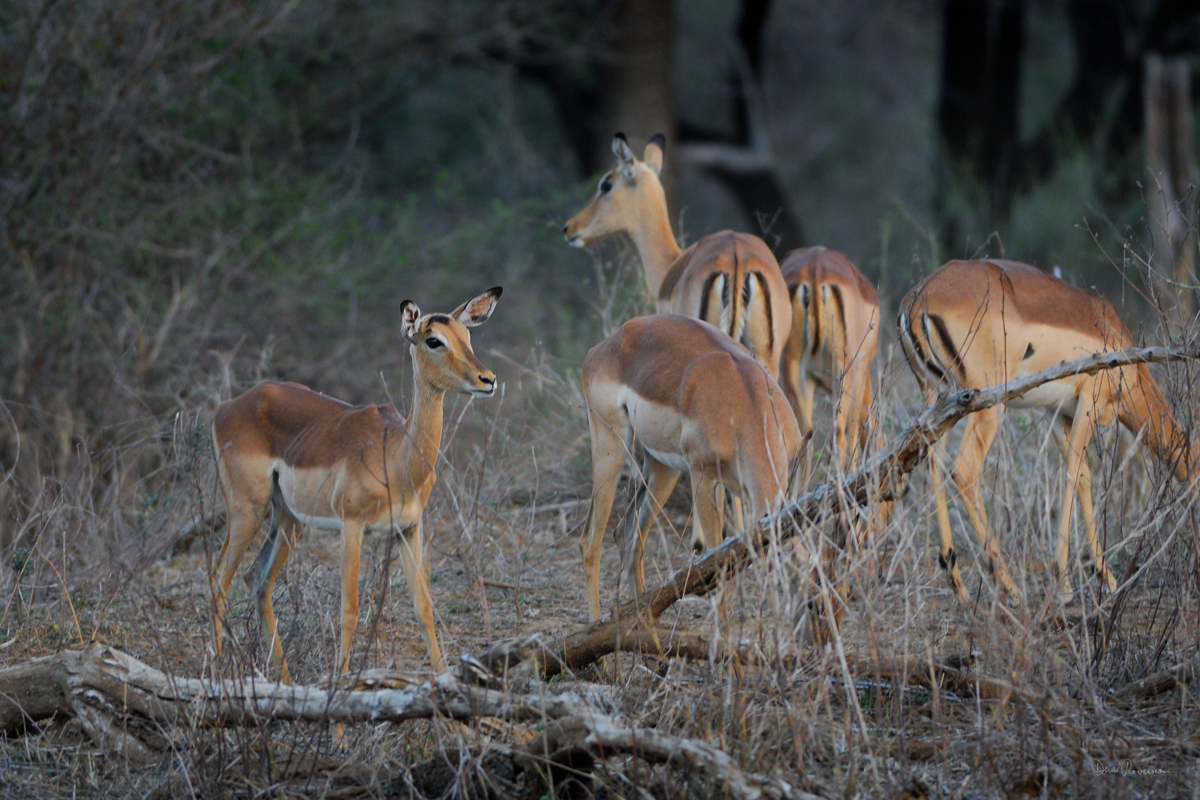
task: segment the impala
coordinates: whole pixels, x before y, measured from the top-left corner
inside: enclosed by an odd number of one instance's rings
[[[906,360],[929,398],[945,383],[969,389],[1004,383],[1082,355],[1132,347],[1133,339],[1111,302],[1058,280],[1029,265],[1008,260],[950,261],[909,292],[900,304],[899,331]],[[1086,452],[1095,427],[1119,420],[1130,432],[1141,434],[1149,449],[1184,481],[1198,462],[1145,363],[1051,382],[1009,402],[1012,407],[1050,409],[1063,430],[1056,435],[1064,452],[1067,478],[1061,498],[1055,559],[1058,594],[1065,601],[1072,596],[1068,574],[1069,538],[1074,507],[1074,493],[1078,495],[1093,566],[1111,591],[1116,586],[1098,541]],[[983,464],[999,425],[1001,409],[996,406],[970,415],[951,473],[986,557],[985,566],[1014,602],[1018,593],[990,530],[979,484]],[[930,457],[941,538],[940,560],[958,597],[967,598],[953,546],[944,485],[936,455]]]
[[[601,543],[610,513],[618,477],[636,435],[645,455],[636,509],[626,520],[623,558],[640,592],[645,588],[642,554],[645,535],[683,470],[689,471],[694,499],[692,548],[713,547],[721,542],[723,507],[718,494],[722,487],[747,500],[755,520],[782,507],[802,440],[793,413],[776,381],[742,348],[708,323],[673,314],[634,318],[590,350],[583,364],[583,384],[590,428],[593,479],[592,502],[585,536],[581,541],[590,621],[600,618],[599,579]]]
[[[219,480],[228,511],[228,533],[213,573],[215,644],[219,656],[227,595],[233,576],[269,510],[272,517],[271,531],[246,580],[254,587],[274,666],[285,683],[291,681],[276,628],[271,598],[274,582],[293,545],[300,524],[341,533],[343,546],[339,669],[348,672],[350,648],[358,617],[358,580],[363,532],[401,533],[401,560],[435,672],[443,672],[443,660],[435,632],[431,597],[422,561],[421,516],[435,482],[434,468],[442,438],[444,394],[449,390],[480,398],[494,394],[497,379],[476,359],[467,329],[488,320],[502,291],[498,286],[468,301],[449,314],[422,315],[416,303],[404,301],[400,307],[403,334],[410,344],[415,386],[412,412],[406,422],[390,405],[353,406],[293,383],[264,383],[218,406],[212,428]]]
[[[567,243],[582,248],[603,237],[624,232],[632,238],[643,264],[646,280],[659,313],[674,313],[708,321],[742,344],[777,378],[781,354],[791,326],[791,312],[785,283],[774,255],[759,237],[725,230],[702,238],[684,251],[679,247],[672,233],[664,191],[659,178],[663,162],[664,137],[658,133],[647,142],[641,162],[635,157],[622,133],[613,138],[612,149],[617,158],[617,167],[604,175],[593,199],[563,227]]]
[[[821,247],[792,250],[780,265],[787,286],[792,306],[792,327],[783,354],[783,382],[803,433],[812,432],[814,390],[817,385],[833,396],[836,404],[835,421],[836,456],[839,469],[845,465],[847,456],[853,461],[865,448],[873,400],[870,367],[877,351],[879,313],[877,293],[870,282],[842,253]]]

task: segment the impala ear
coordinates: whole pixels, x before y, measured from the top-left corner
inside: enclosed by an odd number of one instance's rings
[[[464,303],[453,311],[450,316],[466,327],[475,327],[486,321],[491,315],[502,292],[502,287],[494,287]]]
[[[661,174],[665,149],[665,136],[661,133],[655,133],[648,141],[644,149],[643,162],[656,174]]]
[[[417,341],[419,333],[419,324],[421,317],[421,313],[419,308],[416,303],[410,300],[405,300],[401,305],[400,309],[402,332],[406,339],[414,344]]]
[[[614,136],[612,143],[612,151],[617,158],[618,168],[624,177],[628,179],[632,179],[636,176],[635,165],[635,157],[623,133],[618,132]]]

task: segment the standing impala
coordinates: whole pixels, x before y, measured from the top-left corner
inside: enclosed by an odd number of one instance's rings
[[[791,312],[785,283],[774,255],[760,238],[727,230],[706,236],[684,251],[677,243],[671,229],[665,195],[659,177],[662,168],[664,137],[658,133],[647,142],[642,161],[636,159],[623,135],[617,133],[611,146],[618,162],[616,168],[604,175],[592,200],[563,227],[567,243],[582,248],[603,237],[622,232],[629,234],[637,248],[658,313],[674,313],[708,321],[742,344],[778,379],[781,354],[791,326]]]
[[[1010,260],[950,261],[909,292],[901,303],[898,325],[906,360],[930,398],[943,382],[972,390],[1003,383],[1083,355],[1132,347],[1133,339],[1111,302],[1064,283],[1031,266]],[[1099,545],[1091,495],[1091,476],[1085,453],[1096,425],[1108,425],[1117,419],[1134,434],[1141,432],[1149,449],[1185,481],[1198,462],[1145,363],[1071,377],[1040,386],[1008,404],[1014,407],[1051,408],[1063,430],[1058,436],[1066,461],[1067,478],[1061,499],[1055,560],[1059,596],[1069,600],[1068,552],[1074,497],[1077,492],[1095,569],[1111,591],[1116,585]],[[984,551],[987,569],[1014,601],[1018,593],[989,527],[980,489],[980,473],[999,425],[1001,409],[994,407],[969,415],[952,476]],[[930,456],[941,537],[940,560],[958,597],[967,598],[953,547],[944,486],[936,456]]]
[[[350,648],[358,617],[358,584],[361,546],[364,530],[402,534],[401,560],[425,637],[433,670],[445,669],[435,633],[431,598],[422,561],[421,516],[436,479],[434,468],[442,438],[444,394],[450,390],[480,398],[494,394],[496,379],[475,357],[467,329],[487,321],[502,291],[498,286],[468,301],[449,314],[422,315],[414,302],[404,301],[400,307],[403,334],[410,344],[415,386],[412,414],[406,422],[391,406],[353,406],[293,383],[264,383],[219,406],[212,425],[219,479],[228,512],[228,533],[213,574],[216,650],[219,656],[227,593],[233,576],[270,509],[272,530],[247,579],[255,590],[274,665],[285,683],[291,681],[277,633],[271,598],[273,583],[294,544],[299,525],[341,532],[343,544],[341,623],[338,664],[342,674],[348,671]]]
[[[842,253],[821,247],[792,250],[780,265],[792,304],[792,327],[783,355],[783,386],[788,393],[803,434],[812,432],[814,388],[818,385],[833,396],[836,404],[835,425],[837,466],[844,467],[848,454],[852,465],[865,448],[873,401],[870,368],[877,352],[879,315],[877,294],[870,282]]]
[[[599,577],[601,543],[609,518],[617,480],[635,434],[645,453],[643,472],[646,484],[639,490],[636,513],[628,516],[624,537],[624,557],[639,591],[645,590],[642,549],[646,532],[684,469],[690,474],[694,507],[693,548],[713,547],[721,542],[723,507],[717,492],[723,487],[747,500],[755,520],[782,507],[802,439],[793,414],[776,381],[738,345],[707,323],[676,314],[634,318],[590,350],[583,364],[583,384],[590,428],[593,478],[592,501],[585,537],[581,541],[590,621],[600,618]]]

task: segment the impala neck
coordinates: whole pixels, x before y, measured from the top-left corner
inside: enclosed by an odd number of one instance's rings
[[[1145,364],[1137,365],[1138,383],[1129,394],[1130,398],[1121,412],[1121,420],[1130,431],[1135,434],[1144,429],[1143,440],[1149,449],[1165,464],[1173,467],[1176,479],[1191,484],[1200,474],[1200,452],[1179,425],[1171,409]]]
[[[402,467],[413,479],[413,483],[419,486],[427,475],[433,472],[439,452],[443,429],[443,406],[445,391],[437,387],[421,375],[418,361],[414,357],[414,396],[412,409],[406,424],[407,430],[402,442],[398,444],[393,461]]]
[[[657,300],[659,290],[670,269],[682,252],[672,232],[665,197],[660,187],[658,192],[650,195],[651,199],[644,214],[638,216],[636,225],[628,231],[637,249],[644,268],[646,279],[653,296]]]

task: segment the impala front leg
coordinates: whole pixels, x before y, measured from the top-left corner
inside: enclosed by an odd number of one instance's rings
[[[358,585],[362,540],[364,524],[357,520],[342,519],[343,548],[342,591],[341,610],[341,637],[338,655],[338,669],[342,675],[348,672],[352,642],[358,619],[359,610]]]
[[[437,640],[435,626],[431,593],[424,568],[421,525],[419,520],[401,534],[401,561],[412,596],[415,613],[421,623],[425,637],[433,671],[437,674],[443,673],[445,669],[442,653]]]

